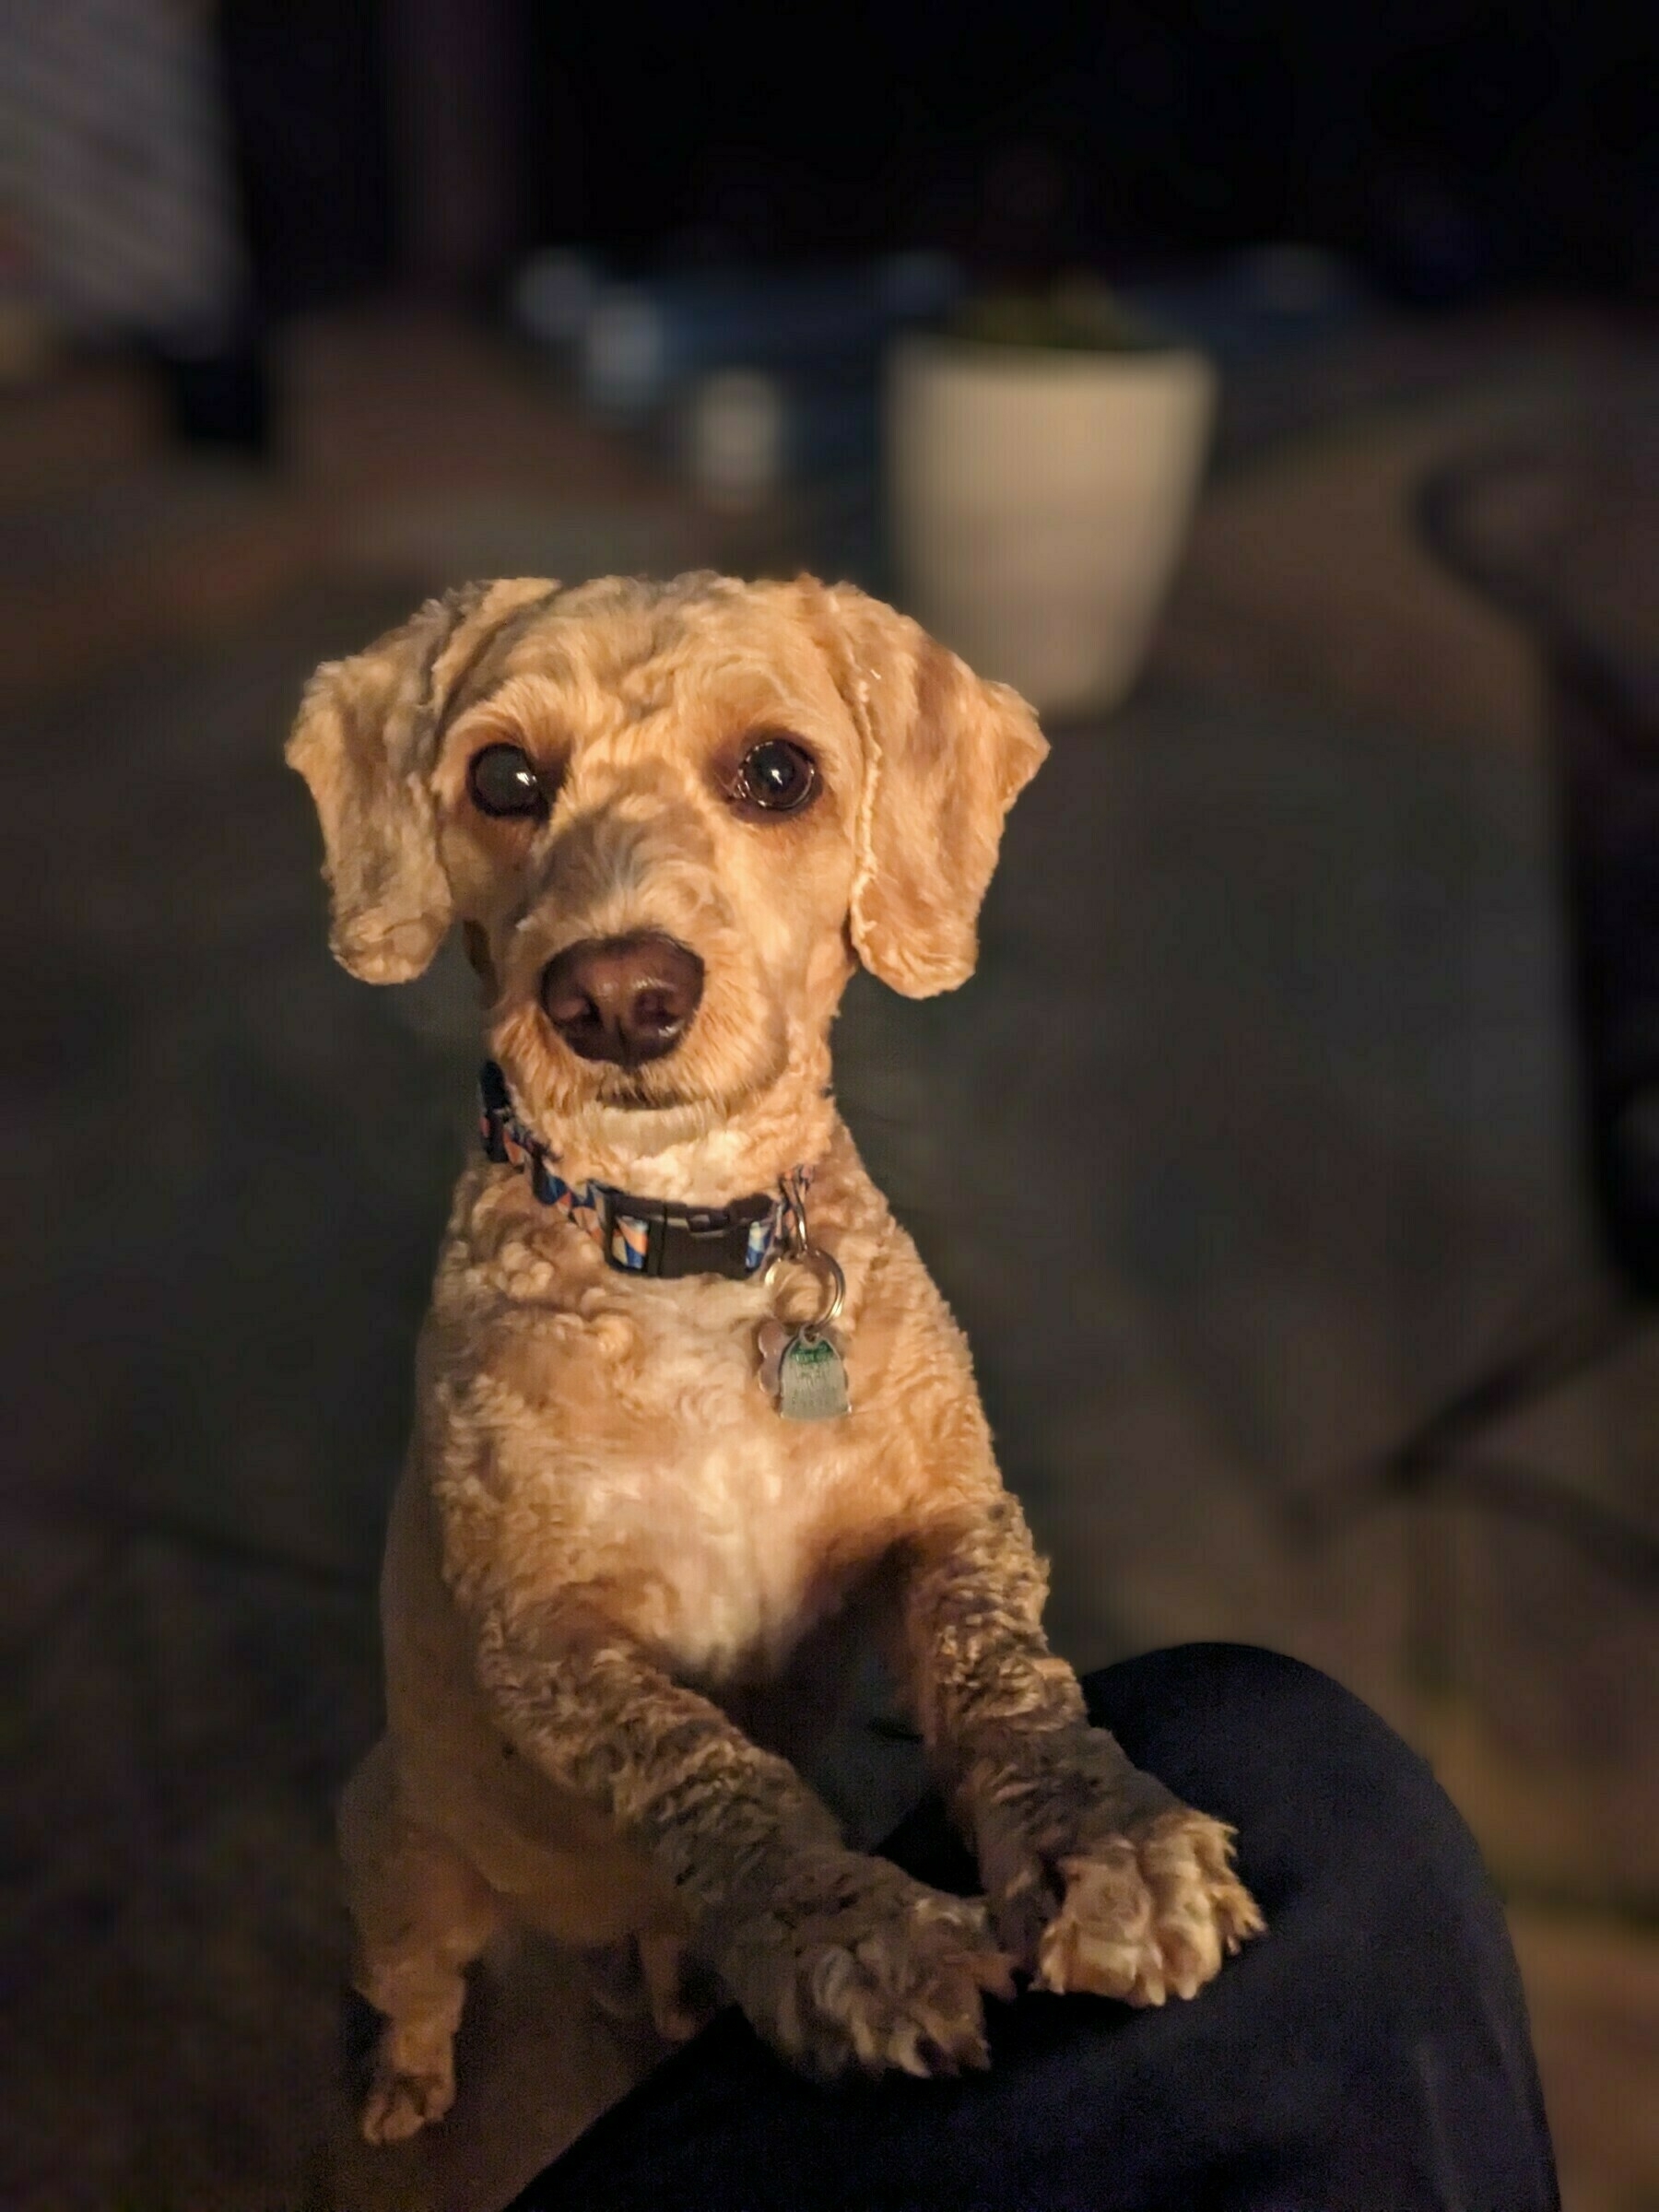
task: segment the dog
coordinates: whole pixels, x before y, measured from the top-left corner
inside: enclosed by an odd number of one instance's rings
[[[663,2035],[685,2036],[720,1996],[805,2072],[943,2074],[988,2063],[982,1999],[1033,1983],[1149,2005],[1194,1994],[1263,1921],[1233,1870],[1231,1830],[1179,1802],[1088,1721],[1077,1677],[1043,1639],[1046,1570],[998,1473],[962,1335],[863,1166],[830,1097],[830,1026],[856,964],[912,997],[953,989],[975,968],[977,918],[1009,808],[1048,749],[1027,704],[858,589],[694,575],[669,582],[504,580],[454,590],[309,684],[287,751],[317,806],[337,959],[369,982],[413,979],[458,922],[486,1006],[482,1147],[459,1181],[418,1349],[413,1442],[392,1512],[382,1590],[387,1729],[343,1794],[339,1831],[361,1992],[384,2018],[362,2124],[371,2141],[403,2139],[449,2109],[466,1969],[500,1928],[529,1924],[603,1962],[625,1958]],[[835,1714],[839,1683],[877,1639],[982,1877],[983,1899],[959,1900],[853,1849],[800,1772]]]

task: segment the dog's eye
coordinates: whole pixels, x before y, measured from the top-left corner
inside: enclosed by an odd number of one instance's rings
[[[792,739],[771,735],[751,746],[739,766],[735,794],[742,802],[775,814],[798,811],[816,795],[819,782],[816,763],[806,748]]]
[[[520,747],[507,744],[494,744],[481,749],[471,760],[467,773],[467,788],[473,802],[482,813],[491,817],[524,817],[547,813],[547,800],[533,762]]]

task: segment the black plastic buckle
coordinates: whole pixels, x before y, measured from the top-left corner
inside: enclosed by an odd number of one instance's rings
[[[665,1280],[709,1275],[746,1281],[752,1272],[747,1263],[752,1226],[771,1215],[772,1200],[758,1194],[719,1209],[698,1209],[658,1200],[641,1199],[606,1187],[600,1193],[606,1259],[616,1270]],[[630,1268],[613,1255],[612,1225],[618,1213],[645,1227],[647,1240],[642,1266]]]

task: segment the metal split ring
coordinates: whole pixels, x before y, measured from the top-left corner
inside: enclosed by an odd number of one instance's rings
[[[803,1250],[780,1253],[769,1264],[763,1279],[766,1287],[770,1288],[780,1266],[792,1264],[806,1267],[817,1276],[827,1296],[827,1302],[816,1316],[801,1326],[806,1332],[815,1333],[823,1329],[834,1321],[841,1312],[845,1295],[845,1278],[841,1265],[831,1253],[821,1248],[808,1245]]]

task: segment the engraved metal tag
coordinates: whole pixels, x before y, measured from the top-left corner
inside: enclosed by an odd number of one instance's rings
[[[851,1411],[845,1366],[839,1349],[828,1333],[805,1328],[794,1335],[782,1351],[778,1365],[777,1407],[782,1418],[794,1420],[811,1420],[841,1418]]]
[[[782,1416],[797,1419],[839,1418],[851,1410],[844,1365],[838,1335],[821,1324],[793,1329],[771,1316],[760,1326],[758,1335],[760,1384]]]

